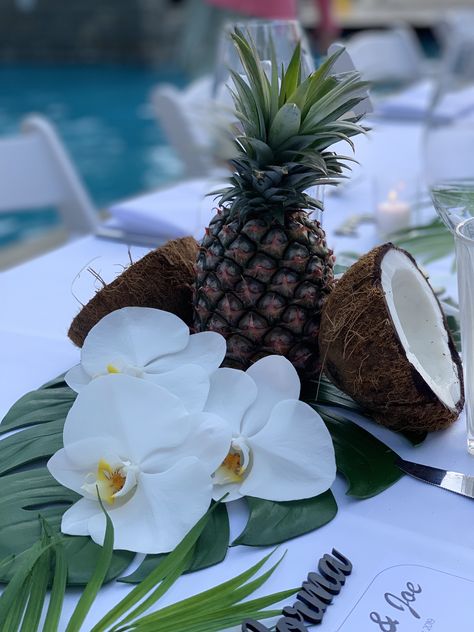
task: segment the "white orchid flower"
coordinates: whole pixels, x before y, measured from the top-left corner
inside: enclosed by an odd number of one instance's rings
[[[228,426],[214,414],[202,412],[189,414],[180,400],[164,389],[126,375],[117,375],[115,379],[105,378],[94,380],[79,394],[67,417],[64,428],[64,447],[54,454],[47,465],[52,476],[63,485],[83,496],[64,513],[61,528],[64,533],[75,535],[90,535],[95,542],[102,545],[105,533],[105,517],[98,500],[98,493],[114,525],[114,548],[144,553],[158,553],[171,551],[208,509],[212,498],[212,475],[228,452],[231,436]]]
[[[226,353],[226,342],[220,334],[213,332],[206,332],[190,335],[188,326],[174,314],[157,309],[142,307],[126,307],[110,313],[100,320],[89,332],[81,350],[81,362],[66,373],[65,379],[68,385],[78,392],[94,378],[105,375],[122,373],[152,381],[156,385],[161,386],[179,397],[191,413],[202,410],[207,397],[209,386],[209,375],[219,367]]]
[[[211,388],[205,410],[217,414],[227,422],[232,433],[231,448],[214,475],[214,499],[220,498],[227,492],[226,502],[245,496],[251,496],[267,500],[286,501],[313,497],[327,490],[335,480],[336,468],[334,449],[331,437],[321,417],[308,405],[298,400],[300,392],[300,381],[292,364],[282,356],[268,356],[258,361],[245,372],[228,368],[218,369],[211,378]]]

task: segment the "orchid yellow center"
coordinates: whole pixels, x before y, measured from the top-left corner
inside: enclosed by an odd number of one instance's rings
[[[113,374],[120,373],[119,369],[112,364],[108,364],[106,368],[107,368],[107,372],[110,374]]]
[[[250,451],[245,441],[241,438],[236,438],[232,440],[231,447],[227,455],[214,475],[215,484],[241,483],[248,472],[250,461]]]
[[[238,478],[242,477],[243,471],[241,460],[241,455],[238,453],[234,453],[230,452],[225,458],[221,466],[222,467],[227,469],[232,474]]]
[[[104,459],[100,459],[96,471],[89,473],[82,487],[85,492],[95,498],[99,495],[101,500],[113,506],[118,497],[124,501],[135,488],[137,483],[138,468],[127,461],[124,462],[119,460],[113,466]]]
[[[102,499],[111,504],[113,504],[115,499],[115,494],[121,491],[124,486],[126,479],[122,472],[122,468],[112,468],[105,460],[101,459],[99,462],[97,470],[97,484],[99,488],[99,492]]]

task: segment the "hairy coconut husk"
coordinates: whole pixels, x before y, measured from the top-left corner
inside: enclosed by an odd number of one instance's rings
[[[149,253],[128,268],[112,282],[99,290],[73,320],[67,335],[77,346],[81,347],[90,329],[107,314],[118,309],[129,306],[153,307],[171,312],[180,317],[186,324],[191,325],[193,317],[192,302],[192,288],[195,278],[194,267],[199,247],[195,239],[189,237],[168,241],[165,245]]]
[[[444,325],[448,333],[448,345],[458,374],[461,396],[454,411],[446,407],[408,360],[389,313],[381,281],[381,262],[388,250],[396,247],[391,244],[386,244],[372,250],[352,266],[343,276],[328,299],[323,309],[319,340],[321,358],[325,373],[340,389],[348,394],[381,424],[396,430],[433,431],[447,427],[457,419],[464,403],[461,362],[444,317]],[[403,252],[416,264],[409,253]]]

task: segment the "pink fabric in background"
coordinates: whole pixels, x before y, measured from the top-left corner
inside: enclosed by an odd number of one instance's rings
[[[208,4],[238,12],[247,15],[257,17],[273,19],[277,18],[282,19],[296,19],[296,0],[207,0]]]

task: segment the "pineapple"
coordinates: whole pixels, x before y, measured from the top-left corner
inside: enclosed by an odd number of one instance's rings
[[[305,80],[301,80],[300,60],[301,52],[298,44],[286,71],[283,67],[280,80],[274,58],[270,78],[266,74],[252,42],[247,41],[240,30],[231,34],[247,76],[246,80],[233,71],[235,115],[240,123],[240,134],[235,140],[236,152],[231,162],[233,171],[228,188],[219,191],[219,210],[207,229],[198,255],[196,283],[194,295],[194,325],[196,331],[216,330],[227,339],[226,366],[245,369],[264,355],[277,354],[287,356],[303,378],[314,378],[320,371],[317,341],[323,302],[334,286],[334,254],[327,246],[324,232],[319,222],[311,219],[310,211],[322,209],[322,203],[304,192],[311,186],[338,183],[348,158],[327,149],[337,141],[344,140],[352,146],[351,137],[364,131],[351,110],[366,97],[366,85],[356,72],[331,77],[330,71],[339,54],[332,56]]]

